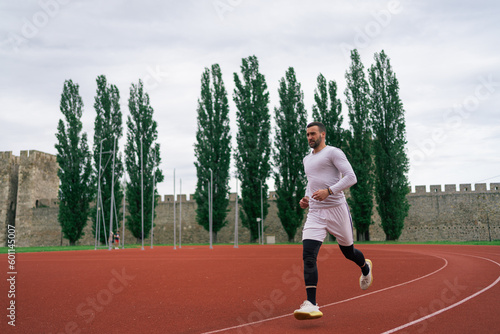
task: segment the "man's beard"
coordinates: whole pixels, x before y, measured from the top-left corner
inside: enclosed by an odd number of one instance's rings
[[[317,139],[319,140],[313,141],[309,141],[309,146],[313,149],[317,148],[321,143],[321,138]]]

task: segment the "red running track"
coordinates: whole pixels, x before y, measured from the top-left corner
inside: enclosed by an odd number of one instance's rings
[[[8,326],[8,281],[2,279],[0,301],[3,311],[0,333],[283,333],[500,333],[500,246],[364,245],[357,246],[374,262],[374,283],[367,291],[360,290],[358,282],[360,271],[352,262],[345,260],[336,245],[324,245],[320,252],[318,265],[319,271],[318,302],[325,316],[319,320],[296,321],[291,314],[305,299],[300,245],[254,245],[235,249],[231,246],[199,247],[185,246],[175,251],[171,246],[141,249],[83,251],[16,254],[17,272],[15,285],[16,327]],[[0,259],[7,269],[7,254],[2,254]]]

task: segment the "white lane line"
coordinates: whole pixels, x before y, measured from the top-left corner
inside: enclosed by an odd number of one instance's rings
[[[433,272],[418,278],[405,282],[392,286],[361,295],[340,301],[324,305],[320,308],[323,308],[354,300],[372,295],[381,292],[398,287],[415,282],[416,281],[420,280],[435,274],[440,271],[444,269],[448,264],[447,260],[439,256],[431,255],[432,257],[436,257],[443,260],[445,262],[443,266]],[[218,333],[248,326],[253,326],[265,322],[279,319],[293,315],[293,313],[283,315],[264,319],[257,321],[252,322],[239,325],[217,330],[201,333],[204,334],[209,334]]]
[[[462,300],[458,302],[440,310],[433,313],[400,326],[385,332],[380,334],[388,334],[393,333],[416,324],[423,321],[433,317],[442,313],[456,307],[485,292],[495,286],[500,280],[500,274],[497,279],[491,284],[485,288]],[[489,261],[495,264],[500,267],[499,263],[493,260],[486,258],[465,254],[458,254],[461,255],[469,256]]]
[[[438,256],[433,255],[431,256],[436,257],[441,259],[445,262],[443,266],[435,271],[421,277],[405,282],[392,286],[361,295],[340,301],[332,303],[322,306],[322,308],[331,306],[350,301],[364,297],[391,289],[409,284],[414,282],[425,278],[435,274],[443,269],[448,265],[448,261],[445,259]]]

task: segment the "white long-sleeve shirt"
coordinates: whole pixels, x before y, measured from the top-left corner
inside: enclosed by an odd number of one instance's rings
[[[304,167],[308,182],[305,195],[309,197],[309,209],[320,209],[334,207],[342,204],[346,202],[343,191],[356,183],[357,179],[352,167],[341,149],[327,145],[327,146],[317,153],[310,152],[303,160]],[[319,201],[312,198],[312,194],[318,190],[328,188],[332,191],[333,195],[328,196],[325,200]]]

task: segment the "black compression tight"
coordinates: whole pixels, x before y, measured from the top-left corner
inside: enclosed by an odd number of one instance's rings
[[[303,241],[303,250],[304,272],[304,278],[306,287],[313,287],[317,286],[318,281],[317,258],[322,242],[314,240],[307,239]],[[347,246],[339,246],[344,256],[348,259],[356,263],[360,267],[364,266],[365,262],[365,258],[362,252],[357,249],[355,249],[353,245]]]
[[[340,248],[342,252],[345,257],[346,258],[354,262],[360,267],[362,267],[365,263],[365,258],[362,252],[356,249],[355,249],[353,245],[347,246],[343,246],[339,245]]]
[[[314,240],[307,239],[303,241],[303,250],[304,272],[304,278],[306,287],[308,286],[312,287],[317,285],[318,279],[317,260],[317,256],[319,252],[322,242]]]

